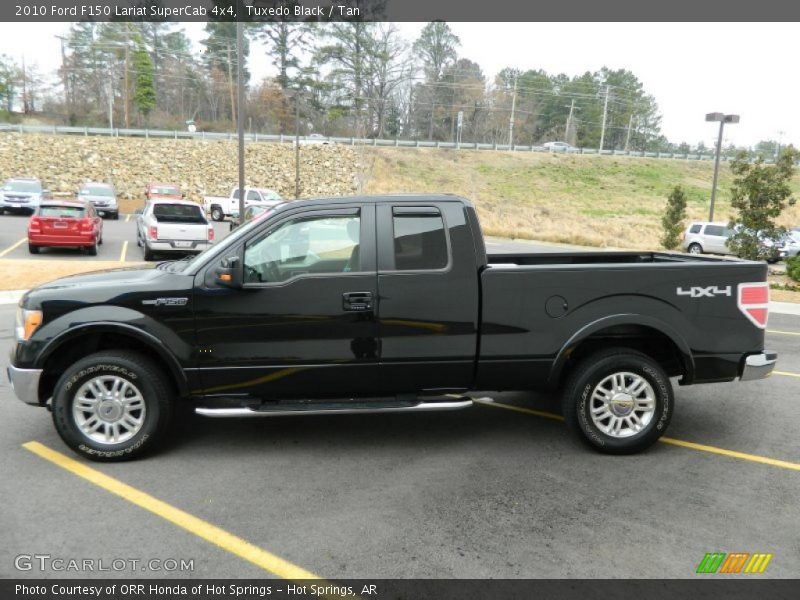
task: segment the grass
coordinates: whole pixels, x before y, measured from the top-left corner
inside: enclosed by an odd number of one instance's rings
[[[713,162],[644,158],[509,152],[379,148],[368,150],[364,192],[371,193],[411,192],[449,192],[465,196],[475,204],[485,232],[489,235],[604,247],[624,247],[636,249],[658,249],[661,233],[660,220],[669,192],[678,183],[687,191],[689,220],[707,220],[713,170]],[[722,163],[718,188],[715,220],[729,220],[732,216],[729,191],[732,181],[728,164]],[[782,219],[782,225],[800,225],[800,206],[788,208]],[[800,177],[793,182],[794,189],[800,193]]]
[[[44,263],[40,260],[12,259],[0,259],[0,290],[16,290],[27,289],[58,278],[78,274],[116,268],[141,266],[147,263],[138,263],[111,261],[95,261],[91,260],[81,261],[51,260]]]

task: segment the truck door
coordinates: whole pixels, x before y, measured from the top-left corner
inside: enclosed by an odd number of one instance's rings
[[[377,326],[374,311],[377,289],[374,232],[374,205],[288,211],[255,232],[238,248],[244,264],[244,289],[230,289],[213,285],[213,278],[207,274],[195,294],[199,373],[205,394],[236,395],[243,394],[269,398],[355,395],[372,389],[378,376]]]
[[[379,316],[378,320],[381,343],[380,379],[387,392],[413,392],[466,389],[472,385],[476,354],[479,302],[477,263],[472,234],[467,225],[463,204],[456,202],[442,202],[414,205],[401,201],[377,205],[377,215]]]

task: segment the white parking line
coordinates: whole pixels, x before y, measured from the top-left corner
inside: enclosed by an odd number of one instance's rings
[[[130,218],[130,213],[126,215],[124,222],[129,222]]]
[[[127,240],[123,242],[123,244],[119,261],[121,262],[125,262],[128,245],[128,241]]]
[[[11,246],[0,252],[0,257],[3,257],[14,250],[21,245],[27,241],[27,237],[24,237]]]

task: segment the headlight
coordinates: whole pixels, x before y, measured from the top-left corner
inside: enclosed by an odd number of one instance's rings
[[[27,341],[37,328],[42,324],[43,318],[42,310],[31,310],[20,308],[17,309],[16,318],[16,324],[15,333],[17,341]]]

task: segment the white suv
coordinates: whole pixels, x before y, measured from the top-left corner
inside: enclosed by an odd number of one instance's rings
[[[734,254],[726,245],[727,239],[732,235],[733,231],[729,228],[727,223],[721,222],[694,222],[689,225],[684,234],[682,244],[682,249],[687,252],[694,254],[706,253],[721,254]]]

